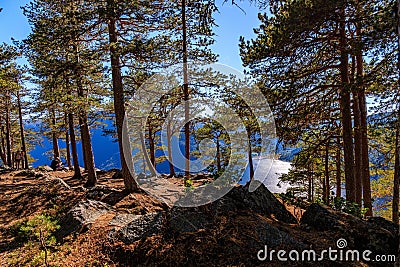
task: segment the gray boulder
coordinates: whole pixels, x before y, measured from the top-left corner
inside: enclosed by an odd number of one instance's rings
[[[105,196],[110,194],[111,193],[115,193],[119,192],[118,190],[108,186],[104,185],[97,185],[89,189],[88,190],[86,193],[86,197],[90,199],[97,200],[102,200]]]
[[[151,213],[144,215],[137,215],[130,223],[123,227],[116,233],[116,237],[120,240],[127,244],[130,244],[134,242],[143,238],[155,235],[161,232],[164,222],[164,212],[159,212],[157,213]]]
[[[312,203],[303,215],[300,222],[303,225],[307,225],[313,228],[318,230],[333,229],[340,226],[339,221],[339,216],[334,213],[330,211],[328,207],[322,204]]]
[[[273,217],[282,222],[293,224],[297,224],[297,220],[285,207],[282,203],[278,201],[274,195],[262,184],[254,191],[250,193],[248,185],[241,187],[234,187],[230,192],[220,199],[216,201],[213,205],[215,205],[219,208],[230,209],[236,210],[237,209],[250,209],[258,213],[272,217]]]
[[[139,215],[127,213],[117,213],[109,223],[110,226],[115,226],[113,227],[121,228],[127,225],[133,221],[133,220],[137,219]]]
[[[223,215],[229,213],[234,213],[251,210],[252,212],[256,213],[277,219],[282,222],[293,224],[297,224],[297,221],[291,213],[287,211],[283,204],[277,200],[273,194],[263,185],[260,185],[257,190],[249,193],[248,186],[235,187],[223,197],[207,205],[198,207],[173,207],[168,214],[168,226],[171,231],[178,233],[196,232],[197,230],[211,227],[217,223],[215,220],[219,215]]]
[[[213,223],[213,217],[203,212],[196,208],[173,208],[168,215],[168,225],[171,230],[178,233],[194,232],[200,229],[203,229],[209,226]]]
[[[258,227],[254,229],[255,232],[258,239],[258,242],[254,242],[253,246],[256,247],[258,243],[260,242],[272,248],[275,247],[290,247],[291,249],[295,249],[300,250],[309,248],[308,246],[302,242],[292,237],[287,233],[278,229],[278,228],[262,220],[258,219],[259,223],[258,222]]]
[[[347,241],[349,248],[364,250],[370,250],[375,254],[396,255],[398,246],[398,238],[397,227],[390,222],[382,218],[372,218],[365,220],[347,213],[336,211],[324,205],[313,203],[305,212],[301,220],[301,225],[318,231],[331,232],[339,235]]]
[[[109,212],[113,210],[111,206],[102,202],[97,201],[93,200],[83,200],[70,210],[66,215],[60,222],[61,226],[60,230],[56,234],[57,237],[60,238],[67,236],[72,233],[76,232],[78,233],[87,231],[98,217]]]

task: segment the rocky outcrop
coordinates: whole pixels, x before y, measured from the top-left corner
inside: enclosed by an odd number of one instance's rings
[[[128,245],[143,238],[165,232],[178,235],[200,231],[215,228],[219,226],[218,216],[231,216],[235,213],[241,211],[246,212],[251,211],[257,224],[257,239],[261,240],[258,245],[263,243],[272,245],[277,243],[302,247],[301,243],[268,223],[258,219],[256,213],[269,216],[287,223],[297,223],[296,219],[292,216],[278,200],[264,186],[260,186],[255,192],[249,192],[247,187],[235,187],[226,195],[215,202],[204,206],[184,208],[180,207],[174,207],[167,212],[161,213],[151,213],[144,215],[119,214],[110,221],[110,225],[116,226],[109,234],[109,238],[121,240]],[[93,194],[99,190],[93,188],[89,193]]]
[[[125,191],[118,190],[108,186],[100,185],[96,185],[95,187],[88,189],[84,189],[84,192],[86,192],[86,198],[91,199],[103,202],[108,204],[112,206],[119,202],[120,201],[125,197],[127,196],[127,192]]]
[[[112,188],[108,186],[102,185],[97,185],[87,190],[86,195],[87,198],[100,201],[106,197],[108,195],[112,193],[116,193],[120,192],[119,190]]]
[[[213,224],[214,220],[213,216],[200,210],[197,208],[173,208],[168,214],[168,228],[174,232],[181,233],[194,232],[200,229],[203,229]]]
[[[120,229],[115,235],[117,238],[127,244],[130,244],[140,239],[155,235],[161,232],[163,226],[164,220],[164,213],[159,212],[157,213],[151,213],[144,215],[136,215],[130,222],[130,223]]]
[[[335,235],[345,239],[349,248],[361,250],[369,250],[376,254],[389,255],[387,254],[396,255],[398,246],[398,239],[397,228],[393,223],[381,218],[372,218],[365,220],[349,214],[332,210],[332,209],[324,205],[313,203],[305,212],[301,220],[301,225],[309,228],[309,231],[313,230],[324,231],[335,233]]]
[[[220,209],[228,209],[232,210],[241,209],[250,209],[260,214],[272,217],[282,222],[287,223],[293,224],[297,223],[296,218],[286,209],[282,203],[278,201],[274,195],[262,184],[254,191],[249,193],[248,186],[241,187],[243,186],[235,187],[227,194],[223,197],[212,204],[216,206]]]
[[[83,200],[77,204],[74,208],[72,208],[60,222],[61,226],[60,230],[56,234],[57,237],[60,238],[64,237],[74,232],[82,232],[87,231],[98,217],[113,210],[111,206],[102,202],[97,201],[93,200]]]
[[[300,222],[303,225],[307,225],[312,227],[318,230],[334,229],[340,225],[339,220],[339,216],[336,214],[330,211],[328,207],[322,204],[312,203],[303,215]]]

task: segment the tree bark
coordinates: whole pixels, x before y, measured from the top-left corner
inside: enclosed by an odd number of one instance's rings
[[[189,98],[188,77],[188,67],[187,65],[188,61],[187,38],[186,14],[186,0],[182,0],[182,30],[183,38],[182,42],[183,50],[183,73],[184,79],[183,90],[185,105],[185,122],[186,122],[184,127],[185,137],[185,183],[186,185],[186,180],[190,179],[190,133],[189,110],[189,101],[188,103]]]
[[[10,93],[7,89],[6,92],[6,104],[5,102],[6,108],[6,149],[7,161],[7,165],[10,167],[12,167],[12,155],[11,146],[12,148],[11,139],[11,117],[10,119],[11,113],[11,104]]]
[[[140,130],[139,129],[139,134],[141,143],[142,151],[144,156],[145,162],[145,167],[146,165],[150,168],[149,169],[151,176],[155,177],[157,174],[155,169],[151,162],[151,161],[146,150],[146,148],[145,139],[142,131]]]
[[[396,128],[395,151],[395,161],[393,183],[393,188],[392,211],[392,221],[397,225],[399,225],[399,202],[400,170],[400,98],[399,94],[400,88],[400,0],[397,0],[397,32],[398,42],[397,61],[398,81],[397,106],[397,115]],[[399,245],[399,254],[400,252],[400,243]],[[400,227],[399,232],[400,234]]]
[[[5,155],[3,146],[4,142],[4,138],[2,136],[1,139],[0,149],[0,153],[1,161],[2,159],[4,165],[7,165],[6,155]]]
[[[58,143],[58,139],[56,131],[56,118],[55,111],[54,107],[51,108],[51,112],[52,130],[52,134],[53,152],[54,158],[60,157],[59,147]]]
[[[88,175],[87,180],[84,187],[92,187],[96,185],[97,181],[97,176],[95,168],[94,158],[90,132],[88,124],[88,118],[87,111],[85,107],[87,106],[87,102],[79,108],[79,120],[80,126],[83,155],[84,157],[85,169]],[[78,97],[82,100],[87,100],[87,94],[85,94],[81,79],[82,79],[80,67],[79,64],[78,67],[76,70],[76,79],[77,77],[76,83],[78,91]],[[80,63],[79,50],[78,46],[75,47],[77,59],[78,64]]]
[[[5,137],[3,136],[7,135],[5,133],[5,128],[3,124],[1,127],[1,133],[0,131],[1,137],[1,157],[3,162],[5,166],[8,164],[7,161],[6,148],[5,141]]]
[[[312,163],[311,166],[310,170],[311,184],[311,200],[313,203],[314,199],[315,186],[314,177],[314,163]]]
[[[250,181],[253,180],[254,176],[254,169],[252,157],[252,153],[251,138],[249,131],[248,132],[248,159],[249,167]]]
[[[82,123],[80,127],[81,129],[81,133],[82,145],[84,148],[83,152],[85,156],[86,160],[86,165],[87,169],[88,179],[85,185],[85,187],[92,187],[96,185],[97,181],[97,176],[95,168],[94,159],[91,141],[90,133],[89,128],[87,122],[87,117],[86,112],[82,112],[81,115]]]
[[[68,115],[66,112],[65,117],[65,131],[66,149],[66,155],[67,165],[70,170],[72,168],[71,159],[71,154],[70,137],[69,132],[68,119]]]
[[[169,168],[170,172],[169,176],[172,177],[176,176],[173,163],[172,148],[172,131],[170,123],[170,120],[168,120],[167,131],[167,144],[168,156]]]
[[[307,192],[308,190],[307,194],[307,198],[309,202],[312,202],[312,179],[310,165],[308,162],[307,171],[308,185]]]
[[[324,202],[329,205],[330,201],[330,183],[329,178],[330,180],[329,173],[329,139],[327,145],[326,143],[325,154],[325,161],[324,159],[325,167],[325,173],[324,186],[323,186],[325,190],[324,191]]]
[[[345,167],[346,191],[346,199],[351,202],[355,202],[355,193],[354,168],[354,154],[352,130],[351,105],[349,75],[348,73],[349,67],[347,45],[346,26],[345,9],[343,8],[341,12],[340,31],[340,47],[341,51],[340,60],[341,87],[340,92],[340,104],[342,120],[343,134],[344,159]]]
[[[84,124],[84,122],[81,115],[81,111],[78,117],[79,127],[81,135],[81,143],[82,153],[84,165],[84,171],[86,172],[88,171],[87,154],[85,143],[86,141],[84,137],[83,138],[82,128]]]
[[[71,144],[72,154],[74,169],[74,174],[73,178],[77,179],[81,179],[83,178],[81,172],[78,159],[77,147],[75,134],[74,125],[74,117],[72,113],[69,113],[68,116],[69,128],[70,132],[70,136]]]
[[[357,84],[359,88],[358,94],[358,98],[360,114],[360,133],[361,141],[360,139],[361,147],[361,171],[363,196],[364,208],[368,208],[367,209],[365,216],[372,216],[372,201],[371,194],[370,177],[369,154],[368,136],[367,132],[368,128],[367,115],[367,106],[365,93],[364,80],[363,57],[361,45],[361,25],[358,21],[356,27],[356,32],[358,39],[360,43],[360,48],[357,52],[356,58],[357,60]]]
[[[392,205],[392,221],[397,225],[399,225],[399,192],[400,178],[399,180],[400,174],[400,146],[399,148],[400,142],[400,132],[399,130],[400,126],[398,125],[396,127],[396,128],[395,153],[395,162],[394,179],[394,183]],[[400,114],[399,115],[396,122],[399,124]]]
[[[216,142],[216,156],[217,170],[219,174],[221,170],[221,161],[220,148],[220,144],[218,136],[217,135]]]
[[[355,163],[354,173],[355,185],[355,201],[358,205],[362,206],[362,168],[363,164],[362,160],[361,127],[361,115],[359,105],[359,95],[356,87],[353,93],[353,103],[354,125],[354,141]]]
[[[154,138],[152,128],[151,124],[150,126],[151,121],[149,124],[148,130],[149,146],[150,158],[151,164],[152,164],[154,169],[156,168],[155,155],[155,149]]]
[[[22,112],[21,99],[19,89],[17,92],[17,99],[18,111],[20,128],[21,144],[21,148],[23,155],[23,166],[26,170],[29,166],[28,158],[27,156],[26,149],[25,134],[23,120]]]
[[[124,97],[123,87],[121,73],[120,60],[116,46],[118,42],[116,26],[116,17],[114,7],[114,0],[107,0],[107,7],[109,15],[108,27],[109,33],[110,52],[112,72],[113,91],[115,115],[120,155],[120,159],[122,168],[122,174],[124,178],[124,184],[127,191],[132,192],[138,190],[138,186],[134,178],[132,173],[134,170],[129,140],[127,136],[127,127],[124,123],[125,114]],[[129,150],[128,153],[124,153],[124,150]]]
[[[355,202],[362,208],[362,159],[361,155],[362,153],[361,148],[362,150],[361,141],[361,126],[360,128],[361,120],[361,116],[359,104],[359,89],[356,83],[356,73],[357,63],[356,56],[352,55],[351,66],[351,74],[349,78],[350,80],[352,96],[353,97],[352,106],[354,121],[354,166]]]
[[[341,197],[341,189],[342,191],[341,185],[342,181],[341,180],[341,146],[340,137],[337,137],[337,142],[336,161],[336,197]]]

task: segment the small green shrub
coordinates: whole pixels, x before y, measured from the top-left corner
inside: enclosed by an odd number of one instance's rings
[[[185,187],[192,187],[193,185],[193,181],[191,179],[187,179],[186,181],[185,179]]]
[[[56,239],[53,234],[60,226],[57,221],[50,216],[45,214],[40,214],[25,222],[21,223],[14,227],[14,228],[18,227],[18,236],[29,243],[34,242],[38,242],[41,248],[41,252],[33,257],[31,264],[32,266],[36,266],[43,265],[48,266],[48,248],[56,245]]]
[[[60,228],[58,224],[57,220],[55,220],[50,216],[44,214],[40,214],[25,222],[20,224],[19,228],[19,232],[20,236],[25,237],[29,240],[33,240],[40,241],[40,237],[45,238],[48,245],[54,245],[55,243],[53,242],[54,238],[52,235],[56,230]]]
[[[332,208],[336,210],[345,212],[361,218],[364,217],[365,213],[369,210],[367,208],[363,208],[358,204],[357,203],[348,201],[342,197],[336,197],[330,205]]]

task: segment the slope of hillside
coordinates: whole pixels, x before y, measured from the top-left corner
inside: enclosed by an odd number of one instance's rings
[[[270,251],[286,250],[307,251],[311,249],[317,251],[316,257],[322,257],[321,251],[329,248],[338,249],[338,240],[346,240],[346,249],[372,250],[373,254],[369,256],[396,254],[398,241],[397,231],[391,223],[379,218],[363,220],[348,214],[333,211],[321,205],[313,204],[305,212],[300,222],[284,208],[264,186],[250,194],[245,186],[238,186],[221,199],[208,205],[196,208],[172,208],[143,193],[125,194],[121,179],[112,178],[114,171],[99,173],[99,185],[89,190],[83,188],[84,181],[73,180],[71,172],[4,171],[0,176],[0,266],[64,266],[245,266],[305,266],[376,266],[377,262],[355,261],[333,261],[325,258],[321,261],[305,260],[293,260],[283,262],[273,255],[264,259],[264,250]],[[394,262],[385,262],[385,266],[390,266]],[[295,210],[295,206],[288,209]]]

